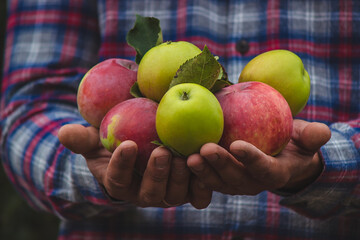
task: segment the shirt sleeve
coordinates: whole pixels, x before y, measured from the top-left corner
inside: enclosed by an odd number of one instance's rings
[[[1,106],[1,157],[4,168],[11,181],[20,194],[35,208],[53,212],[60,217],[75,219],[88,217],[105,212],[110,208],[114,212],[114,207],[88,169],[84,157],[72,153],[60,144],[57,135],[58,129],[63,125],[70,123],[86,124],[78,112],[76,102],[77,87],[82,77],[90,67],[97,63],[100,39],[97,15],[97,2],[93,0],[79,1],[64,1],[60,0],[44,1],[21,1],[8,1],[8,10],[4,74],[2,83]]]
[[[348,122],[331,124],[330,127],[332,135],[328,143],[323,146],[320,152],[324,162],[324,169],[322,173],[315,182],[299,193],[283,198],[280,203],[304,215],[314,218],[325,218],[336,215],[359,214],[360,210],[360,132],[360,119]]]

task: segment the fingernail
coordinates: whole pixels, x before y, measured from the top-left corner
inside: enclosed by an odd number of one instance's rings
[[[208,161],[213,162],[217,161],[219,159],[219,155],[215,153],[215,154],[206,155],[205,157]]]
[[[169,164],[169,158],[166,154],[165,156],[160,156],[155,158],[155,164],[156,168],[162,169],[167,167]]]

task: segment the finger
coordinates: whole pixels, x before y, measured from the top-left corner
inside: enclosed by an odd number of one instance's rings
[[[154,206],[160,203],[165,198],[168,179],[170,171],[171,154],[166,148],[162,147],[158,147],[153,151],[151,155],[144,173],[139,193],[139,206],[145,207],[148,206]]]
[[[247,172],[259,183],[265,186],[271,186],[271,188],[277,188],[283,186],[287,182],[290,177],[285,165],[283,165],[273,157],[267,155],[253,145],[244,141],[238,140],[233,142],[230,146],[230,152],[235,156],[238,161],[242,162]]]
[[[63,126],[59,129],[58,136],[59,140],[64,146],[72,151],[72,152],[80,154],[84,154],[93,150],[100,147],[101,145],[98,130],[93,127],[86,127],[82,125],[78,124],[69,124]]]
[[[302,120],[294,120],[294,127],[292,139],[303,147],[303,148],[311,153],[314,153],[318,151],[320,147],[324,145],[329,140],[331,136],[331,132],[329,128],[324,124],[316,122],[314,122],[310,123]]]
[[[188,157],[187,162],[188,167],[189,167],[194,174],[195,175],[206,185],[210,187],[211,187],[211,189],[219,191],[223,188],[224,183],[221,178],[211,165],[210,166],[203,157],[199,154],[193,154]]]
[[[208,162],[221,178],[223,182],[227,183],[234,183],[234,181],[242,180],[242,176],[238,173],[242,170],[242,164],[235,159],[228,151],[216,144],[212,143],[207,143],[201,148],[200,153],[201,156],[206,159],[206,162]]]
[[[58,133],[58,137],[61,143],[66,147],[75,153],[83,155],[87,163],[88,167],[90,171],[102,185],[106,170],[111,154],[102,147],[99,137],[98,130],[93,127],[86,127],[82,125],[78,124],[68,124],[60,128]]]
[[[136,161],[137,153],[137,146],[135,142],[131,141],[124,141],[117,147],[113,153],[109,163],[107,167],[106,174],[103,178],[104,185],[108,193],[113,197],[119,199],[128,200],[135,196],[137,189],[133,182],[134,170],[134,166]]]
[[[190,190],[191,194],[190,198],[190,202],[195,208],[199,209],[203,209],[207,207],[211,202],[212,196],[212,191],[208,188],[206,187],[204,183],[203,183],[195,176],[192,178]]]
[[[169,204],[173,206],[179,205],[185,203],[187,195],[188,195],[188,191],[190,179],[190,170],[187,166],[186,161],[185,159],[177,158],[173,158],[171,164],[170,173],[167,186],[167,193],[166,191],[165,201]]]

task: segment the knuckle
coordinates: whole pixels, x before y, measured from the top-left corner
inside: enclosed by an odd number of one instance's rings
[[[144,207],[146,207],[153,206],[161,201],[161,198],[159,198],[159,195],[152,192],[144,192],[140,197],[139,204],[139,206]]]
[[[104,187],[107,193],[112,197],[117,198],[122,196],[119,196],[119,193],[123,193],[123,192],[128,190],[129,189],[129,185],[127,184],[117,182],[110,179],[107,179],[105,183]],[[122,197],[124,197],[123,195]]]
[[[157,183],[159,183],[166,182],[168,178],[168,171],[158,170],[160,171],[151,172],[149,175],[151,181]]]
[[[111,176],[107,176],[106,180],[105,181],[105,186],[110,189],[117,190],[121,190],[130,188],[129,187],[129,183],[119,182],[119,180],[115,178],[114,178]]]

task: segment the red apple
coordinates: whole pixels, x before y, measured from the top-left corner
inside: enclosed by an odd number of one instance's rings
[[[107,111],[118,103],[131,98],[130,90],[137,78],[137,73],[138,65],[134,62],[129,60],[112,58],[99,63],[88,71],[81,81],[78,89],[77,98],[78,108],[80,113],[85,120],[93,126],[98,128]]]
[[[254,145],[268,155],[276,155],[285,147],[291,138],[293,122],[291,110],[285,98],[276,90],[267,84],[259,82],[246,82],[228,86],[215,94],[222,107],[224,116],[224,130],[219,145],[229,150],[230,144],[236,140],[244,140]]]
[[[156,102],[146,98],[133,98],[122,102],[110,109],[103,119],[100,126],[100,139],[104,147],[112,153],[120,143],[126,140],[132,140],[138,145],[138,154],[135,168],[141,175],[144,171],[151,153],[157,146],[157,145],[151,142],[155,140],[160,141],[157,134],[155,122],[156,118],[156,113],[158,105]]]

